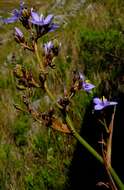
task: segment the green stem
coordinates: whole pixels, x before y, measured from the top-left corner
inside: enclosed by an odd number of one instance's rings
[[[37,45],[35,42],[34,46],[35,52],[39,65],[42,72],[45,73],[45,69],[42,61],[39,55]]]
[[[115,171],[112,167],[113,166],[109,166],[109,170],[112,176],[120,190],[124,190],[124,184],[123,183]]]
[[[62,107],[58,102],[57,103],[55,98],[49,89],[47,85],[47,84],[46,80],[44,83],[44,87],[48,95],[51,99],[56,105],[59,109],[62,109]]]
[[[66,116],[66,121],[75,138],[91,153],[101,164],[104,164],[104,161],[102,157],[92,146],[87,143],[87,141],[86,141],[78,134],[73,126],[72,122],[68,114]],[[111,166],[109,166],[109,170],[115,181],[120,190],[124,190],[124,185],[117,174]]]

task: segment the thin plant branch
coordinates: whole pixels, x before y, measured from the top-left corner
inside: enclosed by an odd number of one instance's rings
[[[104,161],[101,155],[89,144],[87,143],[89,142],[85,141],[85,139],[80,136],[76,131],[68,114],[66,114],[66,121],[68,125],[68,126],[72,132],[74,137],[79,141],[82,145],[83,146],[87,149],[88,152],[89,150],[89,154],[90,153],[102,164],[104,164]],[[120,190],[124,190],[124,185],[119,177],[115,171],[112,167],[113,166],[109,165],[108,169],[110,173],[115,181]]]

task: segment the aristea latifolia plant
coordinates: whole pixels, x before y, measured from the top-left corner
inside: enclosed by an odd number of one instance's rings
[[[71,134],[102,164],[104,165],[109,177],[109,187],[114,190],[118,189],[122,190],[124,189],[124,185],[114,170],[111,165],[111,151],[113,124],[115,112],[115,108],[112,117],[111,123],[109,127],[106,126],[109,134],[103,155],[101,155],[79,135],[76,131],[74,127],[71,119],[69,115],[69,108],[71,105],[71,100],[75,95],[77,91],[84,90],[88,96],[96,86],[92,84],[84,78],[86,77],[80,72],[74,72],[73,76],[70,89],[61,97],[59,99],[53,95],[52,90],[49,89],[48,84],[48,78],[49,72],[55,69],[55,65],[53,61],[58,55],[61,48],[61,43],[54,39],[39,46],[38,45],[38,39],[49,33],[54,31],[60,27],[58,24],[54,23],[54,15],[51,14],[46,16],[42,14],[39,15],[33,8],[29,9],[24,7],[24,2],[20,1],[20,10],[13,10],[11,18],[2,18],[3,24],[8,24],[13,23],[19,21],[23,25],[26,30],[30,40],[30,43],[25,35],[19,28],[15,26],[14,31],[14,37],[16,42],[23,48],[29,50],[32,54],[36,56],[37,63],[39,67],[39,81],[36,81],[33,75],[33,72],[20,64],[16,64],[13,72],[17,82],[17,88],[22,91],[22,89],[24,93],[22,97],[22,100],[27,109],[26,112],[30,113],[32,117],[40,123],[43,123],[47,126],[60,131],[64,133]],[[50,98],[53,103],[54,107],[44,112],[40,112],[39,110],[33,109],[30,99],[31,92],[33,88],[41,88]],[[111,102],[104,98],[100,99],[98,98],[94,98],[93,101],[95,105],[93,110],[101,110],[110,106],[116,106],[117,102]],[[62,116],[61,121],[55,114],[55,106]],[[19,105],[15,105],[17,110],[24,111]]]

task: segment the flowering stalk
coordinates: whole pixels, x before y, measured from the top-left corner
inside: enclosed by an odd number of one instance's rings
[[[76,131],[68,114],[66,114],[66,121],[71,131],[72,131],[73,135],[82,145],[83,146],[98,160],[101,164],[104,164],[104,161],[101,155],[89,144],[87,143],[89,142],[85,141],[85,139],[80,136]],[[120,190],[124,190],[124,185],[115,171],[110,164],[108,168],[112,176]]]
[[[44,87],[47,93],[53,102],[56,104],[59,109],[62,109],[62,106],[57,102],[56,102],[55,98],[52,94],[48,87],[46,80],[44,83]],[[42,61],[39,55],[37,45],[35,42],[35,53],[40,67],[41,71],[42,72],[44,73],[42,74],[46,74],[46,72]]]

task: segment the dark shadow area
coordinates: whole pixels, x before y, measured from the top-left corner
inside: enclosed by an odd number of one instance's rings
[[[113,140],[112,157],[112,163],[113,167],[117,173],[120,177],[124,184],[124,94],[122,93],[120,93],[118,97],[118,104],[115,117],[115,122],[113,136]]]
[[[106,183],[109,181],[104,166],[95,159],[81,144],[77,142],[77,146],[76,146],[72,161],[69,172],[67,183],[65,187],[65,190],[91,190],[89,189],[97,190],[110,189],[106,186],[101,184]],[[107,124],[109,124],[111,120],[111,116],[113,112],[113,107],[108,107],[102,111],[101,112],[97,111],[93,113],[92,114],[93,107],[92,102],[87,108],[83,121],[83,123],[81,129],[80,135],[90,144],[101,154],[102,152],[102,146],[99,142],[101,139],[101,135],[103,134],[105,139],[105,130],[101,123],[100,124],[99,119],[103,119],[103,117],[105,117],[107,122]],[[124,94],[120,93],[118,95],[118,105],[116,111],[114,129],[113,137],[112,156],[112,164],[117,173],[124,182],[124,156],[123,152],[124,136],[124,120],[123,122],[124,116]]]

